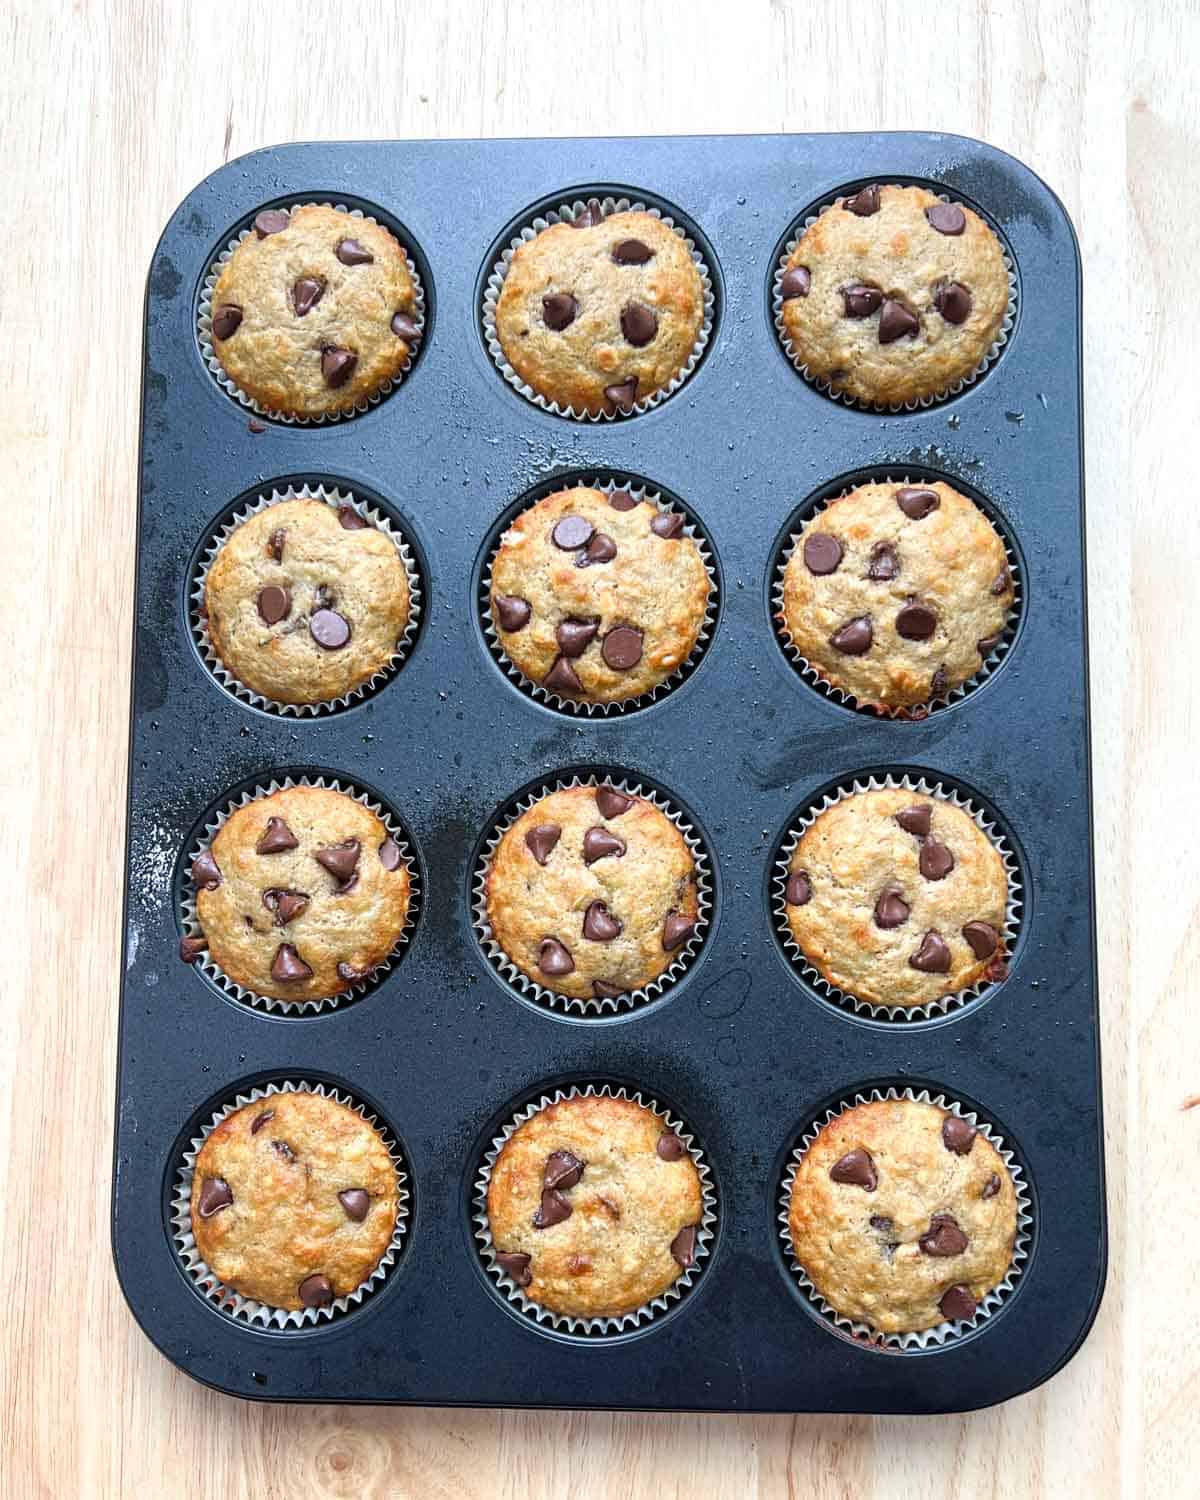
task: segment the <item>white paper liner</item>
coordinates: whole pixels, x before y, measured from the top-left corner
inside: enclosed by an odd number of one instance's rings
[[[979,997],[1003,979],[984,978],[961,990],[918,1005],[888,1005],[869,1002],[840,989],[825,978],[796,943],[788,924],[785,894],[791,856],[804,833],[823,811],[848,797],[867,791],[900,789],[937,798],[952,805],[968,815],[1000,855],[1006,876],[1007,894],[1004,925],[1001,934],[1004,964],[1012,962],[1021,918],[1023,891],[1020,867],[1004,833],[964,794],[932,777],[868,775],[831,789],[808,807],[786,834],[774,863],[771,883],[773,912],[781,942],[790,960],[822,997],[853,1012],[892,1022],[915,1022],[950,1012]]]
[[[259,494],[254,501],[238,509],[210,537],[196,567],[189,593],[189,626],[203,662],[223,687],[237,698],[267,712],[296,717],[315,716],[338,711],[370,695],[386,682],[406,660],[418,628],[422,603],[421,577],[408,542],[380,509],[348,489],[308,483]],[[207,575],[221,549],[240,525],[269,507],[295,499],[320,499],[336,511],[346,505],[393,543],[405,570],[409,593],[409,616],[390,660],[363,683],[336,698],[312,703],[286,703],[266,698],[239,681],[224,664],[211,641],[204,606]]]
[[[311,206],[328,207],[374,224],[393,235],[405,256],[405,263],[413,285],[414,303],[411,315],[420,330],[420,338],[409,343],[409,355],[397,375],[382,382],[376,390],[349,407],[340,410],[312,415],[289,414],[264,406],[239,387],[220,362],[213,345],[212,332],[212,294],[222,269],[240,243],[254,232],[253,220],[222,249],[211,263],[202,283],[197,307],[196,328],[202,357],[213,378],[226,393],[246,408],[273,421],[303,426],[323,424],[347,419],[367,411],[400,385],[414,362],[425,334],[425,295],[419,274],[408,248],[391,228],[360,209],[326,200],[305,200],[289,204],[286,209],[289,214],[302,207]]]
[[[835,206],[846,194],[838,193],[806,215],[798,231],[790,236],[775,268],[772,281],[772,313],[777,334],[790,362],[806,381],[829,398],[860,410],[892,414],[929,408],[957,396],[989,369],[999,357],[1011,333],[1017,312],[1018,286],[1015,266],[1004,240],[988,217],[978,209],[971,209],[994,234],[1001,250],[1009,285],[1008,305],[992,343],[974,369],[954,381],[940,392],[899,403],[872,402],[837,390],[826,380],[813,374],[805,364],[799,352],[791,345],[783,319],[781,281],[790,257],[802,236],[821,214]],[[960,202],[958,198],[930,183],[888,184],[882,182],[878,185],[921,186],[935,193],[944,202]]]
[[[614,702],[595,702],[560,697],[526,675],[507,655],[499,638],[491,612],[492,568],[499,551],[499,538],[490,556],[481,583],[480,604],[485,636],[489,649],[511,679],[533,698],[557,710],[583,716],[611,716],[640,709],[669,693],[694,670],[707,647],[714,627],[719,588],[707,537],[696,527],[682,510],[678,510],[656,491],[640,483],[628,483],[610,478],[602,480],[577,477],[561,488],[595,489],[607,494],[626,490],[637,502],[648,501],[662,513],[682,515],[685,521],[683,532],[696,546],[709,578],[710,588],[699,633],[690,653],[663,681],[641,694]],[[508,522],[511,527],[523,509]]]
[[[644,1005],[656,999],[681,976],[700,946],[711,912],[711,885],[707,850],[696,833],[680,812],[654,790],[618,773],[599,772],[548,779],[523,797],[495,825],[478,862],[473,879],[474,890],[473,907],[475,932],[489,961],[509,985],[548,1009],[592,1018]],[[697,922],[688,940],[677,949],[671,963],[655,979],[640,987],[615,997],[591,998],[571,997],[544,987],[519,970],[493,936],[487,913],[487,877],[497,846],[508,829],[539,800],[559,790],[604,785],[650,803],[671,820],[683,837],[694,861],[697,898]]]
[[[206,947],[193,964],[226,993],[244,1004],[286,1016],[311,1015],[359,997],[377,986],[409,941],[418,917],[421,900],[419,867],[410,850],[406,832],[389,809],[346,782],[327,776],[273,777],[244,792],[209,817],[200,836],[190,846],[185,857],[187,872],[201,852],[209,849],[216,834],[235,811],[276,792],[301,785],[334,790],[353,798],[381,819],[398,848],[410,880],[409,900],[404,925],[389,955],[368,975],[348,985],[332,997],[298,1000],[279,999],[255,993],[236,982],[215,963]],[[185,875],[180,910],[182,934],[186,937],[204,937],[199,918],[190,873]]]
[[[809,662],[790,635],[784,616],[784,576],[790,559],[813,520],[827,508],[859,488],[873,484],[920,485],[938,482],[887,471],[856,480],[849,487],[806,508],[799,529],[791,532],[779,555],[772,592],[773,618],[782,647],[805,681],[831,699],[855,710],[876,717],[920,722],[935,710],[957,702],[975,690],[999,667],[1014,641],[1023,606],[1022,583],[1018,557],[1007,535],[971,496],[963,493],[976,507],[1004,546],[1014,596],[997,644],[972,675],[937,698],[920,705],[889,705],[864,701],[830,681],[819,668]],[[952,479],[941,480],[954,488]]]
[[[673,394],[695,370],[711,338],[715,301],[711,273],[696,243],[669,215],[653,205],[623,197],[592,195],[566,202],[533,218],[509,243],[493,266],[485,284],[481,314],[486,344],[496,366],[506,381],[531,403],[551,413],[578,421],[615,421],[649,411]],[[516,250],[556,222],[569,221],[597,201],[606,218],[617,212],[633,211],[650,213],[683,239],[702,280],[704,309],[701,328],[686,363],[665,387],[634,403],[629,411],[616,410],[591,413],[547,399],[526,382],[508,362],[495,328],[496,310],[501,288]]]
[[[172,1243],[190,1279],[205,1298],[227,1316],[250,1324],[279,1329],[297,1328],[325,1323],[357,1306],[378,1287],[393,1266],[403,1243],[409,1212],[408,1180],[399,1146],[379,1119],[351,1096],[329,1086],[299,1080],[255,1086],[218,1110],[191,1141],[176,1171],[171,1202]],[[191,1193],[196,1157],[213,1129],[236,1110],[277,1093],[306,1092],[317,1094],[354,1109],[377,1132],[386,1147],[396,1172],[396,1221],[390,1243],[368,1278],[351,1293],[336,1299],[326,1307],[291,1310],[269,1306],[242,1295],[222,1282],[203,1260],[197,1248],[192,1228]]]
[[[473,1194],[475,1237],[485,1268],[501,1294],[518,1307],[525,1316],[546,1327],[585,1338],[623,1333],[651,1320],[692,1288],[711,1250],[717,1213],[716,1195],[709,1168],[697,1143],[685,1124],[664,1107],[639,1091],[630,1094],[625,1088],[590,1084],[556,1089],[517,1112],[492,1141],[476,1177]],[[487,1208],[487,1197],[493,1166],[514,1131],[539,1111],[564,1100],[580,1097],[606,1097],[625,1099],[649,1109],[663,1120],[664,1125],[681,1139],[699,1174],[702,1201],[701,1217],[697,1227],[693,1266],[686,1268],[665,1292],[633,1311],[617,1315],[588,1318],[559,1314],[528,1298],[521,1287],[496,1264]]]
[[[1014,1290],[1028,1256],[1033,1218],[1031,1199],[1021,1166],[994,1128],[974,1112],[939,1093],[932,1096],[928,1090],[890,1087],[865,1090],[829,1109],[809,1127],[792,1153],[780,1187],[778,1219],[787,1262],[797,1281],[827,1323],[861,1343],[880,1350],[907,1351],[941,1347],[984,1325]],[[802,1158],[825,1126],[853,1107],[872,1101],[902,1099],[932,1104],[965,1119],[995,1148],[1007,1167],[1016,1194],[1017,1227],[1011,1261],[1007,1276],[985,1295],[971,1320],[950,1320],[918,1332],[885,1333],[840,1314],[821,1296],[797,1259],[791,1239],[789,1223],[790,1200],[795,1174]]]

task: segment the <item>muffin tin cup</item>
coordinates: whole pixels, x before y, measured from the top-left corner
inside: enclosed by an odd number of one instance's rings
[[[196,331],[202,357],[215,382],[231,397],[249,410],[272,421],[301,426],[315,426],[346,420],[369,410],[400,385],[411,368],[426,330],[425,292],[417,268],[407,247],[394,235],[404,254],[406,266],[413,284],[414,302],[412,316],[420,331],[419,337],[410,343],[408,357],[397,375],[382,382],[377,389],[350,408],[313,415],[292,414],[275,410],[262,404],[239,387],[221,363],[213,345],[212,328],[212,296],[219,275],[237,247],[254,232],[252,217],[250,223],[228,242],[211,263],[202,282],[197,306]],[[315,206],[328,207],[374,224],[390,233],[391,229],[360,209],[329,201],[307,199],[288,204],[286,211],[290,214],[300,207]]]
[[[790,257],[803,235],[825,211],[836,206],[844,194],[837,194],[806,215],[798,232],[789,237],[774,270],[771,292],[771,306],[774,324],[781,344],[790,362],[809,384],[831,399],[862,411],[892,414],[927,409],[955,397],[981,377],[998,359],[1010,335],[1016,319],[1019,295],[1016,268],[1005,242],[985,214],[972,208],[994,234],[1001,249],[1009,286],[1008,305],[993,342],[973,370],[958,378],[942,391],[900,403],[871,402],[834,389],[829,382],[813,374],[789,341],[782,314],[783,302],[781,283]],[[933,183],[888,184],[881,182],[881,186],[917,185],[926,187],[945,202],[959,201]]]
[[[360,701],[381,687],[403,664],[409,654],[419,626],[422,604],[422,582],[413,553],[406,540],[380,509],[350,491],[331,486],[303,484],[261,494],[251,503],[240,508],[211,535],[196,566],[189,590],[189,623],[195,644],[204,663],[217,681],[236,698],[264,711],[285,716],[310,717],[336,712]],[[225,544],[242,523],[272,506],[296,499],[320,499],[336,511],[347,506],[392,542],[405,569],[409,594],[409,616],[391,659],[362,684],[333,699],[309,703],[287,703],[267,698],[238,680],[223,663],[210,637],[204,604],[208,572]]]
[[[778,1194],[780,1234],[788,1267],[807,1298],[828,1325],[867,1347],[890,1351],[916,1351],[942,1348],[985,1326],[1016,1288],[1029,1254],[1033,1227],[1032,1199],[1021,1166],[994,1127],[961,1103],[923,1089],[887,1087],[861,1091],[835,1105],[810,1124],[791,1154]],[[984,1296],[971,1320],[950,1320],[918,1332],[886,1333],[842,1315],[824,1299],[800,1265],[792,1243],[789,1224],[790,1201],[796,1170],[822,1129],[850,1109],[869,1102],[901,1099],[932,1104],[965,1119],[994,1147],[1006,1165],[1015,1190],[1017,1202],[1017,1227],[1010,1266],[1005,1277]]]
[[[710,587],[699,632],[689,655],[660,683],[643,693],[620,701],[600,702],[563,698],[531,679],[509,658],[500,640],[491,611],[492,569],[499,550],[499,541],[490,556],[481,582],[480,605],[485,637],[490,651],[512,681],[534,699],[558,711],[583,716],[613,716],[638,710],[666,696],[692,672],[707,649],[715,624],[719,598],[719,585],[707,538],[685,515],[684,534],[696,544],[708,575]],[[566,488],[595,489],[609,495],[620,490],[626,491],[638,501],[648,501],[664,514],[681,514],[653,488],[640,484],[623,483],[612,478],[594,482],[577,477]]]
[[[397,845],[410,880],[409,900],[404,926],[388,956],[375,969],[370,976],[350,984],[333,996],[293,1001],[262,995],[245,988],[222,971],[205,948],[193,963],[225,994],[242,1003],[283,1016],[305,1016],[336,1008],[376,988],[407,944],[416,925],[421,901],[420,871],[409,845],[407,833],[390,810],[349,783],[333,777],[300,775],[273,778],[253,786],[207,819],[201,836],[188,847],[184,860],[188,870],[201,852],[210,848],[214,838],[234,812],[278,791],[304,786],[335,790],[355,799],[380,819]],[[204,937],[189,874],[180,905],[181,930],[184,937]]]
[[[1015,638],[1024,603],[1020,565],[1015,549],[1005,534],[981,511],[1003,545],[1013,589],[1013,601],[997,644],[972,675],[943,695],[918,705],[890,705],[859,699],[827,678],[819,667],[809,661],[792,639],[784,617],[784,588],[786,567],[811,522],[826,509],[864,485],[882,483],[901,485],[919,485],[931,482],[928,477],[918,478],[888,472],[878,476],[860,479],[837,494],[823,499],[806,509],[800,529],[789,533],[787,543],[780,552],[771,592],[773,622],[785,653],[807,683],[834,701],[857,711],[895,720],[920,722],[927,718],[932,711],[961,701],[981,685],[1003,662]],[[948,478],[943,481],[954,486]]]
[[[625,1333],[648,1323],[666,1311],[694,1286],[712,1249],[717,1215],[716,1193],[705,1157],[686,1125],[669,1110],[640,1091],[632,1092],[623,1087],[590,1084],[556,1089],[519,1110],[491,1141],[475,1180],[472,1194],[474,1235],[486,1272],[497,1291],[531,1320],[544,1327],[586,1339]],[[607,1097],[627,1100],[652,1110],[683,1142],[699,1174],[702,1202],[693,1262],[665,1292],[630,1312],[589,1318],[560,1314],[530,1299],[496,1262],[486,1200],[494,1164],[511,1136],[525,1122],[544,1109],[565,1100],[583,1097]]]
[[[476,936],[493,969],[517,992],[553,1012],[594,1019],[651,1004],[680,978],[697,954],[710,919],[712,903],[709,857],[703,842],[682,813],[652,788],[617,773],[596,772],[546,780],[526,794],[495,824],[477,863],[473,878],[473,911]],[[487,913],[487,877],[497,848],[506,831],[537,802],[554,792],[581,786],[597,786],[603,784],[650,803],[672,821],[683,837],[694,861],[698,908],[696,927],[665,970],[649,983],[615,997],[581,999],[552,991],[529,977],[515,965],[493,935]]]
[[[959,1008],[981,996],[1006,976],[1018,938],[1024,895],[1020,867],[1007,838],[991,819],[964,794],[934,778],[872,774],[852,780],[823,792],[790,827],[775,859],[771,881],[771,903],[781,944],[794,967],[821,996],[844,1009],[879,1020],[902,1023],[927,1020]],[[1003,952],[995,978],[986,977],[961,990],[916,1006],[876,1004],[848,993],[825,978],[798,946],[788,926],[785,894],[791,857],[804,833],[821,813],[844,799],[860,793],[887,789],[899,789],[944,800],[968,815],[1000,855],[1008,884],[1004,924],[1001,934]]]
[[[360,1102],[331,1086],[299,1080],[252,1087],[215,1112],[184,1152],[175,1172],[171,1196],[171,1242],[185,1272],[200,1293],[226,1316],[252,1326],[283,1330],[317,1326],[329,1322],[360,1305],[369,1294],[377,1289],[394,1265],[402,1247],[407,1227],[410,1197],[402,1152],[384,1124]],[[221,1281],[199,1254],[192,1229],[191,1192],[196,1158],[211,1132],[231,1114],[249,1104],[285,1092],[307,1092],[326,1097],[355,1110],[382,1138],[397,1174],[397,1218],[388,1247],[368,1277],[354,1291],[321,1308],[281,1309],[247,1298]]]
[[[657,207],[640,200],[597,194],[563,203],[533,218],[512,239],[492,267],[485,283],[481,313],[484,336],[490,355],[505,381],[531,403],[552,414],[583,422],[615,421],[639,415],[655,408],[682,386],[697,366],[712,336],[715,311],[715,298],[711,272],[696,244],[669,215]],[[702,280],[704,310],[701,328],[687,361],[666,387],[635,403],[629,411],[614,410],[591,413],[552,401],[535,391],[508,362],[496,330],[496,309],[501,289],[516,250],[555,223],[572,220],[590,205],[598,202],[604,216],[627,211],[650,213],[682,238]]]

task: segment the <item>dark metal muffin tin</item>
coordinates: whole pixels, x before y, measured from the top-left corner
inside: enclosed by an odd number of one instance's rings
[[[1057,198],[1022,164],[975,140],[918,134],[288,145],[227,164],[194,190],[172,216],[152,260],[146,306],[126,901],[113,1206],[113,1249],[124,1294],[149,1338],[191,1376],[229,1393],[275,1400],[710,1410],[933,1412],[972,1409],[1025,1391],[1058,1369],[1081,1343],[1100,1301],[1106,1255],[1093,910],[1083,540],[1079,261],[1073,231]],[[786,1267],[777,1231],[777,1188],[789,1150],[812,1117],[837,1098],[883,1083],[930,1087],[978,1108],[1014,1146],[1031,1183],[1033,1249],[1016,1291],[984,1326],[934,1352],[886,1353],[839,1336],[812,1313]],[[872,769],[939,775],[1000,813],[1017,847],[1026,889],[1021,935],[1009,977],[968,1007],[927,1023],[892,1025],[859,1018],[821,999],[786,960],[773,930],[769,877],[780,837],[822,787]],[[491,1133],[526,1099],[566,1080],[624,1082],[668,1104],[690,1123],[714,1169],[720,1216],[715,1247],[694,1289],[674,1312],[623,1338],[589,1342],[545,1332],[514,1313],[488,1283],[471,1237],[470,1188]],[[798,676],[774,634],[769,602],[776,545],[787,518],[837,476],[877,468],[941,473],[981,491],[1019,548],[1025,607],[1009,654],[977,691],[920,722],[878,720],[833,702]],[[492,818],[529,782],[570,769],[611,767],[658,783],[690,810],[714,861],[714,920],[695,962],[659,1001],[607,1021],[575,1021],[522,1002],[487,963],[471,930],[470,860]],[[169,1238],[168,1201],[181,1150],[202,1120],[249,1083],[292,1078],[334,1082],[384,1118],[405,1151],[414,1202],[403,1256],[363,1306],[311,1330],[256,1332],[207,1303],[187,1279]],[[245,781],[293,772],[332,773],[382,797],[405,821],[424,874],[424,906],[404,960],[355,1004],[310,1018],[278,1018],[238,1003],[177,959],[179,864],[193,828]],[[518,689],[487,650],[478,616],[477,582],[497,517],[554,474],[634,472],[686,501],[710,539],[722,586],[718,624],[704,658],[675,690],[634,714],[589,718],[554,712]],[[912,414],[874,415],[827,400],[792,369],[772,327],[769,289],[779,247],[807,207],[866,180],[925,180],[984,210],[1006,237],[1021,278],[1018,322],[999,361],[961,396]],[[286,719],[237,702],[207,672],[187,629],[189,562],[216,520],[248,490],[324,478],[384,500],[420,556],[427,588],[423,626],[403,669],[361,704],[313,720]],[[479,298],[497,243],[538,204],[611,189],[661,203],[701,230],[717,291],[716,326],[703,362],[678,393],[647,414],[608,424],[575,422],[541,412],[504,383],[482,341]],[[425,274],[429,321],[420,357],[399,388],[364,415],[325,426],[265,422],[260,434],[204,367],[194,330],[198,287],[214,254],[259,207],[307,199],[360,203],[398,221]]]

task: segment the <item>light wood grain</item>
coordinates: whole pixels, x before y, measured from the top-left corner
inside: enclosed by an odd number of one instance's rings
[[[0,879],[5,899],[0,1085],[3,1493],[17,1496],[436,1497],[549,1500],[553,1497],[989,1497],[1194,1495],[1200,1360],[1194,1335],[1200,1110],[1179,1107],[1200,1088],[1200,1029],[1191,982],[1200,961],[1200,803],[1196,791],[1199,516],[1196,498],[1195,267],[1190,263],[1200,147],[1193,63],[1200,50],[1200,14],[1193,3],[785,0],[714,4],[571,3],[217,5],[20,1],[4,10],[0,105],[9,223],[0,277],[7,578],[0,593],[0,643],[9,727],[0,764]],[[736,1419],[255,1407],[210,1394],[175,1371],[146,1343],[121,1301],[108,1256],[108,1212],[143,275],[162,222],[195,182],[224,159],[289,138],[832,130],[915,127],[977,134],[1029,161],[1061,194],[1080,234],[1085,263],[1089,537],[1096,816],[1112,1261],[1107,1300],[1085,1349],[1051,1384],[998,1410],[951,1419]]]

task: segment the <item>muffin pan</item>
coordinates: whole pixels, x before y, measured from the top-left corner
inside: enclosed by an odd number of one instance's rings
[[[222,166],[172,216],[151,262],[146,307],[124,943],[113,1190],[113,1250],[124,1295],[151,1341],[194,1378],[227,1392],[260,1399],[661,1410],[939,1412],[975,1409],[1032,1388],[1070,1358],[1096,1315],[1106,1258],[1093,905],[1084,581],[1079,263],[1073,232],[1058,200],[1025,166],[978,141],[918,134],[290,145]],[[857,1095],[892,1088],[930,1091],[989,1122],[1021,1167],[1030,1221],[1019,1278],[980,1324],[909,1348],[889,1347],[814,1311],[778,1234],[779,1193],[794,1149],[824,1112]],[[941,782],[996,819],[1021,875],[1020,928],[1008,975],[965,1004],[902,1024],[833,1003],[785,954],[773,909],[775,860],[789,832],[826,791],[874,776]],[[971,689],[918,720],[875,718],[812,688],[786,654],[771,618],[779,552],[803,509],[868,471],[939,476],[981,497],[1019,562],[1020,614],[1008,648]],[[533,1099],[590,1083],[656,1099],[702,1141],[717,1210],[702,1274],[668,1314],[599,1338],[574,1336],[515,1309],[488,1271],[477,1234],[476,1182],[497,1132]],[[689,814],[709,856],[711,910],[702,941],[664,991],[635,1007],[585,1016],[531,1003],[486,956],[473,926],[474,863],[497,818],[533,784],[595,773],[662,788]],[[176,956],[186,914],[186,862],[205,817],[251,785],[320,776],[359,787],[397,815],[422,876],[421,912],[400,961],[350,1004],[293,1015],[253,1008]],[[808,207],[868,181],[920,181],[982,210],[1003,235],[1019,285],[1016,320],[997,359],[962,393],[913,412],[871,413],[829,399],[790,366],[772,322],[777,257]],[[362,1302],[309,1326],[239,1320],[195,1284],[176,1244],[174,1195],[193,1142],[216,1112],[255,1089],[299,1079],[337,1090],[373,1114],[403,1155],[409,1195],[403,1252]],[[559,478],[631,476],[698,518],[720,590],[703,656],[667,690],[628,712],[570,714],[523,689],[490,652],[479,592],[500,521]],[[280,716],[234,697],[209,672],[191,636],[189,588],[201,550],[240,501],[303,483],[348,489],[397,518],[421,570],[423,619],[404,661],[371,694],[317,717]],[[609,196],[671,205],[698,233],[713,284],[713,324],[703,358],[675,393],[620,422],[578,422],[537,407],[506,383],[486,345],[482,305],[498,249],[547,206]],[[344,202],[395,226],[421,275],[426,333],[412,367],[387,398],[335,423],[297,424],[254,415],[211,377],[196,330],[204,281],[213,260],[260,207],[304,201]]]

